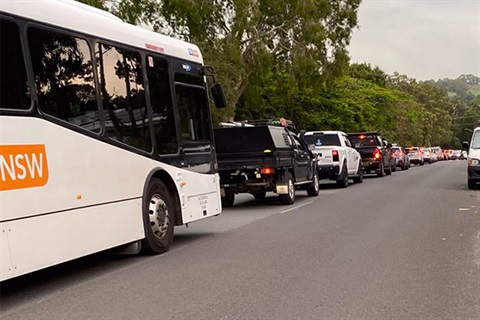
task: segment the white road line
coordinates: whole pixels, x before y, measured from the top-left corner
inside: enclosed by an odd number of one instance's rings
[[[315,201],[310,201],[308,202],[295,207],[279,212],[282,213],[282,214],[290,211],[298,209],[309,204],[313,203]]]

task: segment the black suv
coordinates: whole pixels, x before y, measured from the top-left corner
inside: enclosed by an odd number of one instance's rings
[[[378,132],[359,132],[355,133],[347,133],[354,146],[361,155],[363,166],[365,173],[370,173],[371,171],[375,171],[379,177],[383,177],[385,174],[390,175],[395,169],[395,159],[392,157],[391,150],[392,145],[387,140],[383,139]]]
[[[316,158],[307,145],[303,139],[284,127],[268,125],[256,125],[254,126],[231,127],[214,129],[215,145],[221,186],[222,204],[225,207],[233,206],[235,194],[242,193],[250,193],[257,199],[263,199],[269,190],[279,194],[280,200],[283,204],[293,204],[295,200],[295,189],[306,189],[309,196],[317,196],[319,191],[319,182],[316,164]]]

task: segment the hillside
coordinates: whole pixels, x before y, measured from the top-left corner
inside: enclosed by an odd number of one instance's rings
[[[480,96],[480,78],[471,74],[462,75],[456,79],[449,79],[447,78],[439,80],[436,83],[440,86],[446,90],[451,97],[456,96],[461,97],[464,101],[469,102]]]

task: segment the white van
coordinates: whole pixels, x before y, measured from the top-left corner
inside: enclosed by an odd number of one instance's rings
[[[480,183],[480,123],[475,128],[473,132],[472,137],[470,144],[467,142],[463,142],[463,147],[469,149],[468,156],[468,189],[474,189],[477,183]]]

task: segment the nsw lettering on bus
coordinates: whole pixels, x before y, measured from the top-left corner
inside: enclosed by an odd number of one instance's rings
[[[0,191],[44,186],[48,181],[48,166],[46,154],[45,145],[0,145]]]

